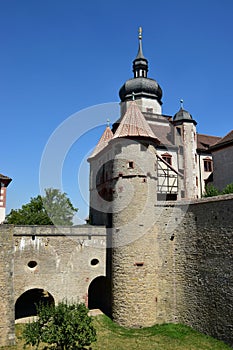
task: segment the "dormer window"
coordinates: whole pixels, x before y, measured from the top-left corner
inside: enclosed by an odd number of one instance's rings
[[[166,154],[162,154],[162,159],[166,161],[169,165],[172,165],[172,155],[168,154],[170,153],[164,153]]]

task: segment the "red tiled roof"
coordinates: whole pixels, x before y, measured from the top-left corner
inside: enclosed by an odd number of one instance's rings
[[[146,137],[158,140],[158,139],[151,129],[148,123],[143,115],[140,110],[135,101],[132,101],[130,105],[120,123],[113,137],[115,140],[115,138],[124,137]]]
[[[232,143],[233,143],[233,131],[232,129],[229,133],[219,140],[214,144],[212,146],[213,149],[223,147]]]
[[[113,134],[109,126],[107,126],[99,141],[94,150],[90,156],[89,158],[93,158],[94,157],[106,147],[111,139],[113,138]]]
[[[161,125],[157,124],[153,124],[149,122],[149,124],[154,134],[159,135],[159,139],[161,143],[161,145],[172,146],[173,144],[171,138],[171,134],[172,134],[171,130],[171,126],[169,122],[166,123],[168,124]]]
[[[205,151],[209,150],[209,148],[222,139],[221,138],[221,137],[207,135],[201,134],[197,134],[197,149],[200,150]]]

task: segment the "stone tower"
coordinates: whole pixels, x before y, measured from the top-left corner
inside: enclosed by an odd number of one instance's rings
[[[175,143],[178,147],[178,160],[179,168],[184,174],[181,192],[181,198],[192,199],[198,197],[198,169],[196,149],[197,149],[197,144],[196,121],[192,117],[189,112],[183,109],[183,106],[181,106],[180,110],[176,113],[173,119],[175,139]]]
[[[157,189],[157,176],[156,170],[157,166],[156,147],[159,142],[150,128],[134,100],[129,106],[116,131],[113,137],[114,144],[118,149],[113,162],[113,181],[114,185],[112,203],[112,225],[109,231],[111,235],[111,270],[112,292],[112,314],[113,320],[124,326],[137,327],[149,325],[155,323],[154,313],[150,311],[155,309],[154,286],[149,290],[146,286],[153,285],[154,281],[153,277],[155,268],[153,256],[149,256],[146,252],[145,245],[153,244],[150,240],[150,233],[154,223],[155,208],[157,201],[156,191]],[[147,298],[145,298],[145,288],[147,288]]]
[[[155,313],[150,312],[155,307],[154,288],[146,292],[152,295],[145,299],[144,295],[146,286],[152,284],[155,267],[155,259],[146,253],[147,249],[143,250],[141,244],[151,245],[150,234],[154,224],[155,208],[157,201],[157,164],[156,147],[159,141],[151,129],[139,108],[136,101],[131,101],[127,110],[113,136],[108,126],[89,160],[91,165],[90,196],[91,201],[90,214],[91,223],[106,225],[108,229],[108,256],[110,263],[108,267],[108,276],[112,283],[111,295],[113,319],[120,324],[127,326],[133,326],[137,327],[155,324]],[[132,315],[129,321],[129,314]],[[144,298],[145,302],[141,302]]]

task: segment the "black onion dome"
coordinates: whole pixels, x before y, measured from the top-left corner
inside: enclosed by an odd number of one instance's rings
[[[138,51],[137,55],[133,62],[133,66],[134,78],[126,81],[124,85],[120,88],[119,93],[120,98],[122,102],[134,99],[138,99],[144,97],[152,99],[156,99],[160,104],[162,104],[161,100],[162,96],[162,90],[158,83],[153,79],[147,78],[148,66],[148,62],[143,53],[142,46],[142,29],[140,26],[139,30],[139,34],[138,38],[139,42]]]
[[[120,98],[122,102],[130,100],[132,100],[133,95],[134,93],[135,99],[137,99],[143,97],[145,97],[153,99],[157,99],[160,104],[162,104],[161,100],[162,96],[162,90],[158,83],[153,79],[141,77],[137,77],[139,78],[135,78],[127,80],[124,85],[120,88],[119,93]]]

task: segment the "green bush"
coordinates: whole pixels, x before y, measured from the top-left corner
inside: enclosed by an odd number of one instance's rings
[[[212,185],[214,184],[208,184],[205,188],[205,192],[203,196],[204,197],[209,197],[216,196],[224,194],[229,194],[233,193],[233,183],[230,183],[232,184],[228,184],[222,191],[220,191]]]
[[[230,184],[229,184],[223,189],[222,194],[229,194],[233,193],[233,183],[232,183]]]
[[[45,349],[59,349],[63,350],[74,349],[84,349],[85,346],[89,346],[92,342],[96,341],[96,331],[92,324],[92,318],[88,314],[88,310],[84,304],[69,304],[66,302],[60,302],[57,306],[53,306],[40,304],[38,308],[38,317],[37,321],[27,324],[22,335],[25,341],[25,346],[30,345],[34,346],[37,350],[40,343],[45,343],[49,345]]]
[[[221,192],[211,184],[208,184],[205,188],[205,192],[203,196],[204,197],[208,197],[217,196],[221,194]]]

